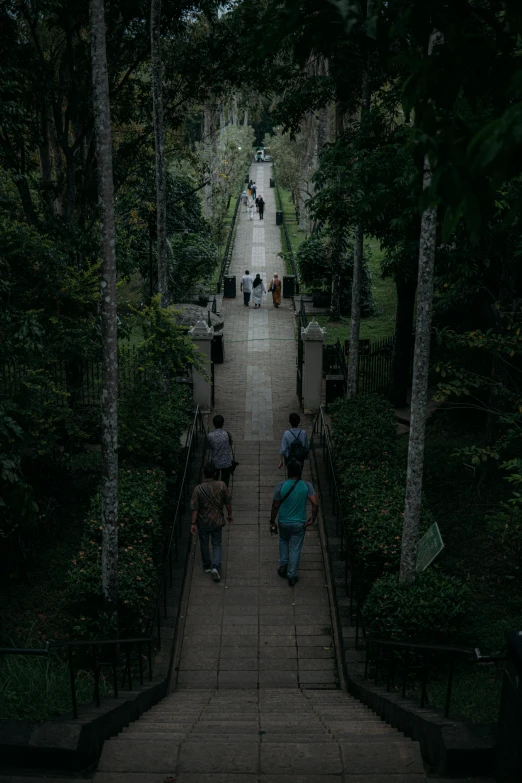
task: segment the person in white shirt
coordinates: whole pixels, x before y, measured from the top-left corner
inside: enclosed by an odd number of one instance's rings
[[[254,204],[252,201],[248,206],[248,220],[252,221],[253,220],[254,212]]]
[[[246,270],[244,275],[241,280],[240,286],[240,290],[242,291],[244,299],[244,305],[248,307],[250,299],[253,286],[253,279],[248,270]]]

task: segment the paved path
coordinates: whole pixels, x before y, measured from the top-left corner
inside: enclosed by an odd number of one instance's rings
[[[283,476],[277,467],[279,444],[290,413],[299,409],[295,393],[295,319],[290,299],[277,309],[265,301],[261,310],[244,307],[238,281],[246,269],[269,280],[275,271],[283,275],[279,228],[275,224],[274,192],[269,188],[270,165],[254,165],[250,172],[266,202],[265,220],[252,222],[241,212],[231,269],[238,283],[238,298],[225,301],[225,363],[216,367],[216,411],[225,415],[225,428],[233,434],[239,466],[233,486],[234,523],[224,529],[222,581],[217,585],[204,573],[198,550],[192,578],[176,690],[116,738],[105,743],[95,783],[161,783],[172,780],[181,783],[419,783],[425,780],[418,746],[384,723],[359,702],[337,689],[337,673],[320,538],[316,529],[308,529],[301,559],[298,584],[293,588],[277,575],[278,539],[270,537],[268,521],[273,487]],[[303,426],[310,428],[310,421],[303,418]]]
[[[237,298],[225,301],[225,364],[216,366],[216,411],[225,415],[225,427],[233,434],[238,465],[233,485],[234,524],[224,529],[222,582],[217,586],[203,571],[198,551],[191,589],[178,681],[178,688],[276,687],[289,686],[336,687],[336,675],[329,609],[318,531],[308,530],[301,560],[300,579],[295,589],[277,575],[278,540],[269,536],[269,517],[273,486],[285,476],[278,470],[279,446],[290,412],[299,410],[295,390],[295,322],[292,300],[284,300],[280,308],[274,308],[269,293],[260,310],[244,306],[238,283],[247,268],[269,282],[274,271],[283,274],[279,228],[275,224],[274,190],[268,189],[270,165],[254,165],[250,172],[266,202],[265,220],[248,221],[246,213],[241,211],[230,272],[237,277]],[[303,427],[311,425],[303,418]]]

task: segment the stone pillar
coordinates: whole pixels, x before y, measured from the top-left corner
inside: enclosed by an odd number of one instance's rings
[[[315,319],[310,322],[306,328],[301,327],[301,336],[303,341],[304,353],[303,384],[303,407],[306,412],[317,411],[321,404],[322,380],[323,346],[326,334],[326,329],[320,327]]]
[[[192,374],[193,378],[193,396],[194,406],[199,405],[202,411],[209,411],[211,408],[212,390],[211,385],[212,372],[211,363],[211,342],[214,335],[214,331],[213,327],[208,327],[204,321],[200,320],[189,331],[192,340],[198,350],[203,356],[202,368],[205,374],[205,376],[193,370]]]

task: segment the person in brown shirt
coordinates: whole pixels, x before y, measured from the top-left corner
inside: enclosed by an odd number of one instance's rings
[[[212,574],[214,581],[219,583],[221,576],[222,540],[222,530],[226,522],[222,507],[226,507],[229,523],[233,522],[231,502],[232,498],[225,483],[214,479],[216,472],[216,467],[213,462],[206,463],[203,470],[204,478],[203,482],[195,487],[191,501],[192,516],[191,523],[191,531],[193,535],[199,534],[200,545],[204,571]],[[212,559],[210,553],[210,540],[212,544]]]

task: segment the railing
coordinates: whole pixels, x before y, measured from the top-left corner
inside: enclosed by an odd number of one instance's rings
[[[396,337],[392,337],[361,346],[358,358],[357,390],[359,394],[370,394],[375,393],[384,394],[388,392],[391,383],[394,345]],[[323,367],[326,374],[338,374],[343,376],[345,392],[347,387],[347,363],[344,351],[344,346],[338,339],[335,345],[325,345],[323,353]]]
[[[0,364],[0,397],[15,397],[23,393],[26,388],[31,391],[27,384],[38,385],[41,373],[45,373],[55,387],[49,390],[49,394],[55,397],[58,404],[66,404],[67,399],[76,404],[90,406],[99,406],[101,401],[102,363],[101,355],[85,359],[63,360],[55,360],[42,365],[35,364],[34,366],[12,361]],[[127,394],[147,382],[148,376],[144,364],[142,351],[134,346],[125,346],[119,345],[118,352],[119,395],[122,400]],[[187,369],[187,378],[191,375],[189,367]]]
[[[71,693],[71,705],[74,718],[78,716],[74,651],[82,653],[80,667],[83,672],[90,666],[94,680],[93,697],[96,706],[100,705],[100,682],[104,667],[110,667],[114,697],[118,698],[118,692],[126,683],[128,690],[132,690],[136,676],[141,686],[144,682],[144,648],[147,652],[148,680],[153,680],[153,648],[161,649],[162,618],[168,617],[168,592],[173,586],[173,562],[185,556],[182,585],[185,581],[191,545],[190,535],[184,552],[180,551],[182,537],[181,524],[186,505],[198,443],[198,436],[202,436],[201,470],[206,450],[206,429],[198,406],[188,431],[185,448],[187,455],[180,482],[175,510],[165,541],[163,565],[153,612],[149,620],[146,635],[129,638],[113,638],[98,640],[58,640],[49,642],[42,648],[29,649],[9,647],[0,648],[0,655],[48,656],[61,650],[65,653],[69,674]],[[174,630],[173,645],[177,635],[179,619],[178,613]],[[170,679],[172,662],[171,657],[167,679]],[[137,653],[137,661],[132,659],[132,653]]]
[[[283,229],[286,245],[286,254],[290,263],[292,273],[295,277],[295,293],[299,294],[299,278],[296,260],[293,251],[292,245],[290,239],[286,217],[283,208],[281,196],[275,168],[275,164],[272,164],[273,179],[274,179],[278,203],[280,208],[279,210],[282,214],[283,220]]]
[[[231,260],[236,230],[237,216],[240,208],[241,200],[241,195],[244,189],[242,185],[238,194],[236,205],[231,223],[224,254],[222,259],[220,273],[217,285],[217,293],[221,295],[223,284],[223,280],[229,268]]]
[[[507,661],[507,655],[483,656],[478,648],[473,649],[461,647],[367,638],[362,615],[364,599],[369,587],[359,580],[357,574],[357,549],[352,539],[344,512],[335,460],[335,453],[329,426],[325,419],[322,406],[315,417],[310,440],[310,448],[316,459],[320,454],[327,478],[328,488],[318,486],[319,494],[323,499],[328,491],[331,511],[335,519],[335,533],[340,542],[340,557],[345,561],[344,576],[344,586],[349,602],[350,622],[355,625],[355,650],[359,649],[359,642],[361,635],[365,640],[365,679],[372,679],[376,685],[384,685],[388,691],[399,691],[404,699],[418,696],[421,708],[428,704],[428,686],[431,675],[437,673],[439,686],[443,683],[445,692],[444,713],[446,718],[450,712],[455,672],[459,662],[467,665],[486,664]]]
[[[403,698],[408,698],[408,688],[412,674],[420,676],[420,708],[425,707],[429,702],[427,689],[430,676],[433,672],[444,675],[446,679],[445,688],[444,717],[448,717],[450,711],[456,663],[460,662],[471,665],[507,661],[507,655],[482,656],[479,649],[470,649],[453,646],[424,644],[377,639],[366,639],[365,679],[373,679],[375,685],[379,685],[379,678],[383,669],[386,688],[388,692],[399,689]],[[400,685],[395,676],[400,673]],[[415,689],[417,696],[419,687]]]

